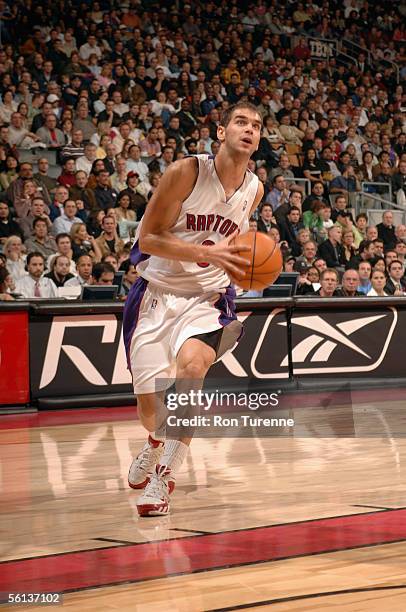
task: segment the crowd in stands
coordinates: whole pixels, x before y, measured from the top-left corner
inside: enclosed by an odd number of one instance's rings
[[[405,295],[406,225],[395,223],[390,203],[406,209],[406,41],[404,4],[383,0],[380,4],[358,0],[317,0],[304,3],[281,0],[183,2],[122,0],[9,2],[0,0],[0,298],[58,296],[58,288],[111,283],[118,268],[124,272],[123,299],[137,275],[128,258],[134,232],[167,166],[187,155],[217,153],[217,128],[223,111],[240,100],[255,104],[264,120],[260,146],[248,165],[264,185],[264,199],[250,227],[269,234],[282,246],[285,270],[299,272],[299,293],[324,296]],[[358,45],[357,55],[344,61],[340,55],[312,56],[311,39],[346,40]],[[382,208],[382,219],[376,226],[368,223],[367,213],[354,214],[355,197],[362,189],[373,197],[366,207]]]

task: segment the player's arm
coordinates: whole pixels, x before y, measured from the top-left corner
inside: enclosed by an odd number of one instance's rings
[[[187,242],[176,236],[170,230],[175,225],[181,211],[182,204],[192,192],[197,178],[197,171],[196,158],[187,158],[171,164],[162,177],[158,187],[149,202],[142,221],[139,238],[139,249],[144,253],[178,261],[207,262],[223,269],[233,278],[241,278],[245,275],[241,270],[241,266],[247,265],[246,260],[236,255],[236,251],[249,250],[229,245],[238,232],[212,246],[194,244]]]
[[[255,198],[255,199],[249,213],[249,220],[261,202],[263,198],[264,194],[264,188],[263,184],[259,180],[258,185],[257,192]]]

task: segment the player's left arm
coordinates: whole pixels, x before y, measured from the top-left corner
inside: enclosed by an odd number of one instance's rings
[[[262,182],[259,181],[258,184],[257,192],[252,206],[249,213],[248,219],[250,219],[253,214],[262,200],[264,195],[264,188]]]

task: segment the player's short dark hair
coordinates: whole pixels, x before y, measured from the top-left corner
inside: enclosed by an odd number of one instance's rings
[[[224,111],[221,116],[220,123],[221,126],[226,127],[230,122],[234,113],[239,110],[247,109],[257,114],[261,119],[261,125],[262,123],[262,117],[255,105],[249,102],[245,102],[241,101],[231,106]]]

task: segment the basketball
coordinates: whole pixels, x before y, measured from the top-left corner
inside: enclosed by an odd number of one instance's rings
[[[238,255],[247,260],[247,266],[245,270],[245,277],[242,279],[238,279],[238,285],[246,290],[261,290],[271,285],[278,277],[282,270],[283,264],[282,254],[279,247],[271,237],[261,232],[255,232],[251,231],[238,236],[232,241],[232,245],[250,246],[251,252],[246,251],[238,252]]]

